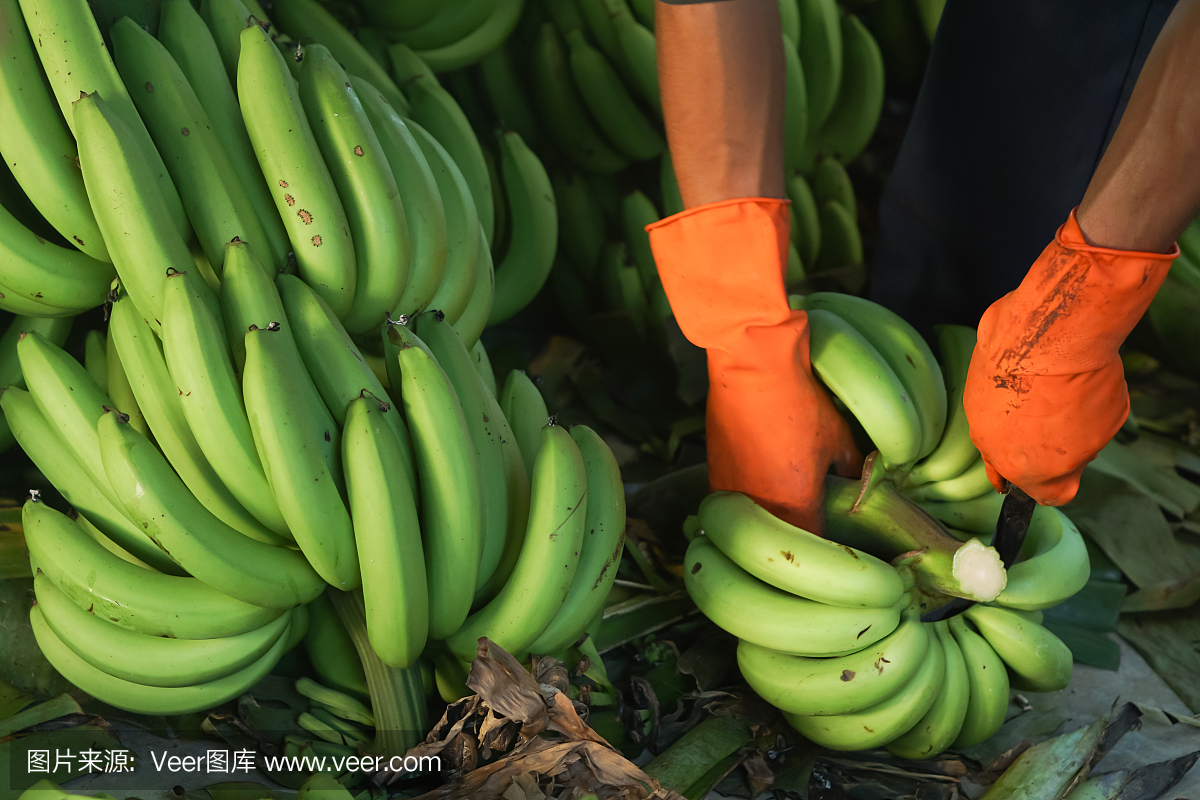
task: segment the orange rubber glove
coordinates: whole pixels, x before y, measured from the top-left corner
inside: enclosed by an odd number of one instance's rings
[[[1115,250],[1091,246],[1085,240],[1073,211],[1017,289],[994,303],[982,316],[963,397],[972,439],[984,457],[989,479],[999,492],[1006,490],[1006,478],[1044,505],[1061,505],[1074,498],[1083,469],[1114,436],[1129,414],[1129,399],[1118,350],[1155,295],[1179,249],[1167,254]]]
[[[789,228],[788,200],[746,197],[697,206],[647,227],[661,280],[682,331],[691,342],[707,350],[709,385],[706,430],[710,488],[746,493],[778,517],[814,533],[822,532],[823,479],[832,463],[841,475],[856,476],[863,464],[847,426],[812,375],[808,354],[809,334],[806,313],[788,308],[784,286]]]

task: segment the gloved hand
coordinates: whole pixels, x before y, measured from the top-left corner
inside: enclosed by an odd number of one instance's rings
[[[963,397],[972,439],[983,455],[990,482],[1004,492],[1006,478],[1044,505],[1061,505],[1074,498],[1083,469],[1118,431],[1129,413],[1129,399],[1118,348],[1151,303],[1179,249],[1167,254],[1115,250],[1087,245],[1073,211],[1017,289],[995,302],[982,316]]]
[[[808,355],[809,335],[806,313],[789,309],[784,286],[789,228],[788,201],[761,197],[720,201],[698,206],[647,227],[662,283],[683,333],[691,342],[707,350],[709,385],[706,431],[710,488],[745,493],[780,518],[816,534],[822,531],[823,480],[831,464],[845,477],[858,476],[862,462],[848,428],[821,386],[813,379]]]

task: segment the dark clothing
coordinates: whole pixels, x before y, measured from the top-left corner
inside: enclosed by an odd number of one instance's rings
[[[881,201],[878,245],[872,267],[870,298],[898,312],[927,334],[932,324],[950,322],[975,326],[988,305],[1016,287],[1081,197],[1120,119],[1143,63],[1176,0],[949,0],[944,10],[911,121]]]

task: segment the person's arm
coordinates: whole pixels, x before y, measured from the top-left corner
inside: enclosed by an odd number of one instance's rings
[[[660,89],[666,131],[673,164],[685,209],[727,199],[750,197],[784,198],[783,148],[785,64],[780,42],[782,33],[777,0],[719,0],[715,2],[669,3],[657,0],[655,10],[655,28]]]
[[[1087,241],[1095,246],[1130,251],[1169,252],[1179,234],[1200,212],[1200,0],[1180,0],[1167,20],[1142,69],[1123,116],[1078,208],[1077,219]]]
[[[981,319],[963,398],[972,438],[983,456],[991,483],[1002,492],[1010,481],[1044,504],[1057,506],[1073,499],[1085,467],[1114,436],[1129,414],[1129,399],[1118,349],[1152,302],[1179,250],[1173,242],[1200,210],[1200,6],[1200,0],[1181,0],[1170,15],[1140,74],[1126,110],[1078,208],[1062,226],[1017,289],[992,304]]]

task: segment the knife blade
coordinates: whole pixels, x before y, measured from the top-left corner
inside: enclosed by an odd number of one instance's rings
[[[1032,515],[1037,506],[1037,502],[1021,489],[1010,482],[1003,502],[992,540],[992,545],[996,550],[1006,570],[1011,567],[1020,551],[1028,531]],[[925,622],[933,622],[945,619],[961,614],[977,601],[954,597],[951,601],[922,615],[921,620]]]

